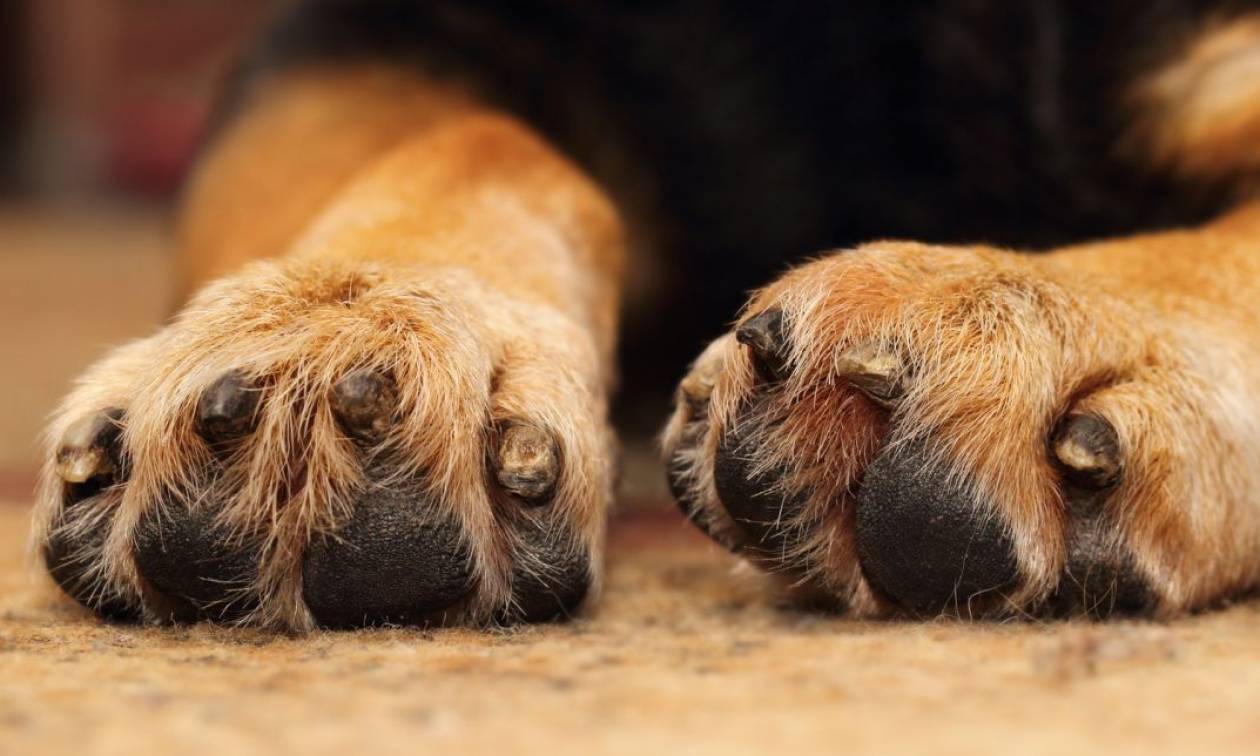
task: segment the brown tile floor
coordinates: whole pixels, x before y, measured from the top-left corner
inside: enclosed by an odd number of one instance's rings
[[[159,225],[149,216],[12,211],[0,214],[0,342],[7,368],[0,376],[0,469],[8,471],[8,492],[0,495],[0,754],[199,754],[483,752],[614,753],[1013,753],[1257,753],[1260,744],[1260,602],[1169,624],[874,624],[776,609],[749,579],[732,576],[732,562],[666,514],[634,513],[614,524],[606,595],[593,616],[565,625],[508,632],[378,630],[294,638],[202,626],[168,629],[102,625],[59,600],[22,563],[34,433],[73,373],[110,343],[144,332],[166,307]],[[642,461],[627,473],[632,477],[660,474]]]

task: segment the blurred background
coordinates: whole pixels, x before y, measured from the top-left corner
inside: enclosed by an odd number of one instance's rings
[[[0,502],[30,502],[43,423],[78,374],[110,347],[153,331],[174,309],[169,221],[184,176],[192,162],[218,91],[240,48],[287,0],[0,0],[0,354],[5,369],[0,373]],[[640,418],[623,453],[622,502],[629,508],[668,500],[652,441],[664,412],[655,403],[649,413],[622,413]]]
[[[151,331],[172,309],[167,219],[183,177],[192,159],[219,84],[238,49],[282,0],[0,0],[0,365],[0,500],[29,501],[42,423],[75,375],[110,346]]]

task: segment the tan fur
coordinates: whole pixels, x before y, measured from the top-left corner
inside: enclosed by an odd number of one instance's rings
[[[401,419],[385,443],[407,451],[399,476],[424,469],[436,500],[463,525],[480,590],[450,618],[480,622],[511,603],[512,563],[546,572],[501,524],[503,504],[487,486],[486,453],[502,423],[520,421],[554,432],[562,465],[554,502],[539,524],[569,534],[599,561],[609,497],[612,440],[606,422],[622,265],[621,223],[601,192],[522,125],[484,109],[457,86],[365,66],[341,71],[306,70],[268,79],[251,92],[246,114],[218,138],[190,188],[181,229],[185,282],[201,291],[168,329],[112,353],[88,373],[52,422],[35,543],[44,543],[57,523],[63,486],[51,460],[56,442],[76,420],[110,406],[127,408],[123,439],[134,461],[130,479],[87,501],[75,529],[112,517],[104,552],[82,554],[98,587],[142,602],[157,618],[163,600],[146,585],[131,557],[132,528],[167,490],[184,491],[188,506],[221,501],[220,521],[265,545],[258,584],[242,588],[264,598],[248,621],[293,629],[313,626],[300,598],[299,563],[304,545],[346,518],[362,459],[333,421],[327,398],[338,377],[365,367],[390,373],[398,383]],[[739,421],[755,429],[753,471],[786,470],[781,493],[806,496],[791,553],[755,557],[766,569],[795,565],[788,589],[817,590],[865,617],[894,612],[862,576],[853,533],[855,495],[863,472],[881,448],[931,436],[940,466],[996,507],[1015,544],[1021,581],[1004,608],[1012,614],[1036,605],[1054,590],[1066,558],[1066,518],[1060,474],[1049,460],[1047,439],[1069,411],[1107,417],[1119,435],[1126,475],[1108,501],[1125,545],[1158,593],[1156,612],[1167,615],[1202,607],[1260,583],[1260,422],[1252,410],[1260,385],[1260,216],[1259,203],[1201,228],[1083,245],[1036,258],[993,248],[878,242],[800,266],[752,297],[745,318],[776,305],[786,315],[787,380],[767,393],[746,350],[729,334],[708,347],[685,382],[663,443],[709,530],[724,538],[739,529],[715,499],[713,461],[719,441]],[[1150,163],[1191,177],[1245,183],[1260,167],[1260,95],[1251,76],[1260,59],[1260,15],[1213,25],[1145,79],[1134,98],[1143,115],[1129,142]],[[241,370],[265,384],[261,424],[210,492],[198,477],[209,452],[193,438],[192,411],[204,388],[227,370]],[[881,354],[902,367],[905,392],[889,415],[849,385],[853,354]]]
[[[1127,467],[1125,481],[1110,502],[1123,523],[1123,536],[1160,592],[1159,612],[1173,615],[1256,585],[1260,576],[1260,424],[1249,404],[1260,388],[1260,217],[1257,205],[1199,230],[1121,239],[1034,257],[985,248],[939,248],[899,242],[879,242],[800,267],[753,298],[747,311],[755,313],[774,303],[783,308],[790,324],[791,372],[784,387],[754,410],[782,421],[763,424],[756,469],[790,469],[788,487],[811,495],[802,522],[822,516],[827,520],[792,557],[859,614],[878,615],[891,610],[874,599],[857,565],[851,533],[854,488],[877,447],[929,432],[941,447],[942,463],[1000,507],[1015,539],[1024,582],[1010,609],[1036,604],[1054,589],[1064,558],[1063,512],[1058,477],[1047,457],[1046,439],[1069,409],[1095,411],[1117,426]],[[665,452],[687,457],[693,494],[720,521],[710,466],[720,435],[748,405],[756,379],[746,350],[727,336],[700,358],[724,364],[708,405],[704,440],[695,446],[681,442],[692,411],[680,405],[665,434]],[[836,371],[844,350],[872,343],[903,356],[914,368],[912,386],[888,421]]]
[[[1005,609],[1013,614],[1034,606],[1054,590],[1066,557],[1066,517],[1060,474],[1050,462],[1047,443],[1059,419],[1073,411],[1105,417],[1118,432],[1125,475],[1107,503],[1120,524],[1115,547],[1127,547],[1158,594],[1156,612],[1169,615],[1206,606],[1260,585],[1260,421],[1253,406],[1260,382],[1260,206],[1255,201],[1202,228],[1104,241],[1033,257],[985,247],[942,248],[902,242],[878,242],[799,267],[751,298],[745,318],[777,305],[787,322],[788,374],[782,386],[765,394],[748,350],[726,335],[703,352],[683,388],[690,389],[664,432],[664,454],[679,470],[703,521],[719,535],[736,532],[713,487],[713,460],[720,439],[737,419],[758,435],[753,471],[787,470],[783,491],[807,496],[794,551],[761,562],[793,565],[801,585],[811,584],[859,615],[880,616],[896,611],[872,591],[861,571],[852,541],[855,489],[878,448],[929,434],[945,468],[998,507],[1014,541],[1022,580]],[[1260,15],[1251,13],[1216,19],[1175,47],[1133,89],[1136,118],[1125,148],[1140,163],[1196,180],[1231,182],[1239,193],[1254,193],[1260,164]],[[882,412],[849,384],[846,352],[872,349],[896,355],[907,365],[908,389],[891,414]],[[959,612],[968,612],[971,597],[961,597]]]
[[[1252,13],[1215,19],[1181,44],[1172,46],[1166,60],[1138,80],[1130,95],[1136,115],[1125,148],[1138,162],[1193,179],[1213,181],[1229,180],[1243,183],[1246,191],[1252,191],[1260,166],[1260,14]]]
[[[441,122],[477,111],[475,103],[460,88],[422,80],[415,75],[390,67],[362,66],[349,68],[305,69],[273,74],[253,84],[242,96],[249,118],[238,118],[211,139],[208,156],[199,163],[186,189],[178,229],[180,283],[186,297],[210,280],[237,270],[244,262],[283,254],[339,190],[372,161],[397,144]]]
[[[498,422],[525,421],[554,433],[563,462],[553,501],[544,513],[519,515],[572,535],[594,559],[592,593],[597,593],[613,458],[605,400],[611,383],[621,257],[621,230],[616,214],[598,189],[521,124],[479,110],[451,88],[408,75],[369,68],[341,72],[305,71],[269,81],[251,95],[256,104],[220,137],[199,170],[186,203],[180,234],[187,283],[204,287],[166,330],[113,353],[92,369],[62,406],[48,432],[51,446],[77,418],[114,405],[127,410],[123,440],[133,462],[129,480],[80,505],[113,521],[103,553],[92,566],[94,579],[160,615],[162,600],[145,583],[132,558],[131,534],[140,518],[169,490],[183,491],[189,507],[222,502],[218,518],[242,538],[261,539],[264,554],[257,585],[241,587],[263,598],[249,622],[293,629],[313,626],[300,597],[300,558],[306,543],[347,517],[362,455],[336,426],[327,399],[338,378],[364,366],[391,373],[399,388],[400,421],[385,443],[406,451],[401,476],[423,471],[434,496],[462,525],[480,590],[451,620],[482,621],[511,602],[511,564],[545,572],[495,515],[500,504],[486,483],[486,450]],[[260,424],[210,491],[199,477],[210,455],[193,433],[193,409],[206,386],[228,370],[240,370],[264,385]],[[43,543],[57,520],[62,487],[50,463],[44,474],[35,542]]]

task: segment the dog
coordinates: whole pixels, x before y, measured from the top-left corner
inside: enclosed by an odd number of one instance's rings
[[[615,455],[609,399],[620,380],[632,392],[683,376],[661,445],[670,486],[688,520],[774,579],[786,596],[865,617],[1177,616],[1243,595],[1260,580],[1260,204],[1249,204],[1260,177],[1260,13],[1228,2],[1114,2],[1086,8],[1055,0],[797,4],[308,0],[281,14],[240,63],[180,204],[177,244],[186,305],[162,331],[114,350],[86,373],[52,419],[33,538],[54,581],[71,597],[105,618],[157,622],[207,620],[299,630],[384,623],[488,625],[569,617],[598,596]]]

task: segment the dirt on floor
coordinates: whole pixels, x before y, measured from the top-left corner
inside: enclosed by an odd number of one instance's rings
[[[0,754],[121,754],[406,753],[934,753],[1256,753],[1260,748],[1260,605],[1253,603],[1173,623],[868,623],[777,608],[752,580],[732,574],[732,561],[694,535],[675,516],[638,514],[616,523],[605,596],[591,615],[568,623],[506,631],[378,629],[297,637],[203,626],[161,628],[103,624],[58,598],[21,568],[26,509],[0,505]]]

